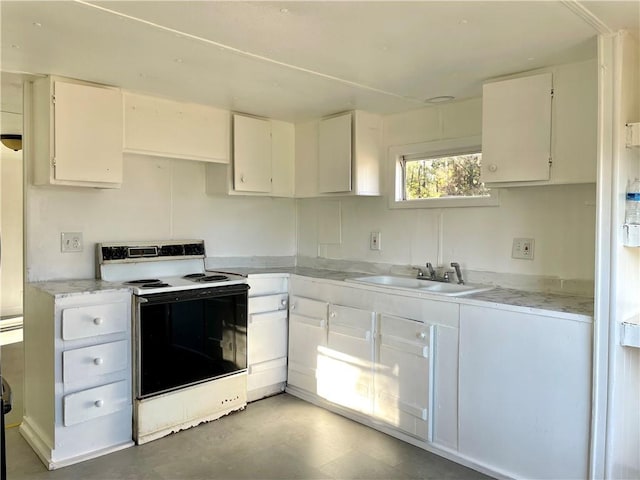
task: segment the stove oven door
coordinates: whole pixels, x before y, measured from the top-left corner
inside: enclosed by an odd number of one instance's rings
[[[246,370],[247,295],[248,285],[240,284],[137,296],[135,318],[136,398],[141,399]]]

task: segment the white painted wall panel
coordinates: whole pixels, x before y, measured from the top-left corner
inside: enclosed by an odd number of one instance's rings
[[[210,197],[205,194],[205,163],[199,162],[130,155],[125,155],[124,179],[121,189],[115,190],[28,187],[27,226],[27,281],[72,278],[93,278],[95,269],[95,243],[105,241],[183,238],[204,238],[208,256],[290,256],[295,254],[295,205],[292,199]],[[60,231],[84,232],[84,251],[79,253],[60,253]]]
[[[593,280],[595,241],[595,186],[591,184],[501,189],[500,207],[472,207],[468,208],[392,210],[387,208],[387,198],[342,198],[342,241],[340,245],[320,246],[317,219],[324,199],[306,199],[298,201],[298,255],[305,256],[395,264],[424,265],[426,261],[437,262],[440,237],[443,262],[459,261],[465,270],[499,272],[508,274],[554,276],[563,279]],[[389,146],[481,134],[481,99],[464,101],[385,117],[385,153]],[[536,239],[536,248],[534,261],[515,260],[511,258],[512,239],[522,237]],[[381,251],[369,250],[369,235],[374,230],[382,234]]]

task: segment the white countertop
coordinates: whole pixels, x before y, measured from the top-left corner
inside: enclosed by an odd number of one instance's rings
[[[497,287],[491,290],[463,296],[452,297],[429,293],[415,293],[391,289],[387,287],[360,284],[356,287],[388,293],[393,292],[402,295],[415,296],[457,303],[506,309],[528,313],[545,314],[570,319],[589,322],[593,320],[594,303],[593,298],[540,292],[530,292]],[[132,291],[119,283],[93,279],[81,279],[38,282],[30,283],[30,285],[57,297],[107,291]],[[345,279],[364,275],[357,272],[346,272],[300,267],[272,267],[262,268],[248,267],[230,268],[226,267],[216,270],[248,276],[272,276],[286,274],[292,274],[342,283]],[[351,287],[356,286],[350,282]]]
[[[567,295],[539,292],[531,292],[497,287],[491,290],[462,296],[453,297],[440,295],[432,293],[410,293],[405,290],[401,291],[382,286],[358,284],[358,287],[389,293],[393,291],[403,295],[416,296],[464,304],[506,309],[528,313],[545,314],[552,312],[554,316],[582,321],[593,321],[594,300],[590,297]],[[348,278],[358,277],[364,274],[356,272],[346,272],[300,267],[262,268],[225,268],[220,271],[227,271],[249,276],[264,276],[278,274],[291,274],[340,282]]]

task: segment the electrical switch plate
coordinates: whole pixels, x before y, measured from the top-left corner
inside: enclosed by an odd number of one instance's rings
[[[534,256],[534,239],[526,238],[514,238],[513,242],[512,251],[512,258],[517,259],[522,259],[533,260]]]
[[[371,232],[370,237],[370,249],[373,250],[381,250],[381,236],[380,232]]]
[[[61,252],[81,252],[83,249],[83,236],[81,232],[61,232]]]

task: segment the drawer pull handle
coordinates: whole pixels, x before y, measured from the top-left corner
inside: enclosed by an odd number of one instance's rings
[[[290,310],[294,310],[296,309],[296,305],[294,304],[292,304],[290,308],[292,309]]]
[[[95,317],[97,318],[94,318],[93,323],[98,326],[102,324],[103,324],[103,318],[99,317]]]
[[[100,357],[96,357],[95,359],[94,357],[93,363],[98,366],[103,364],[103,359]]]
[[[417,332],[416,334],[417,338],[421,339],[425,339],[426,338],[426,334],[423,332]]]
[[[287,304],[287,300],[286,299],[282,299],[281,301],[281,305],[284,306],[288,305]]]
[[[96,400],[94,403],[95,407],[100,408],[104,405],[104,401],[100,399],[101,400]]]

